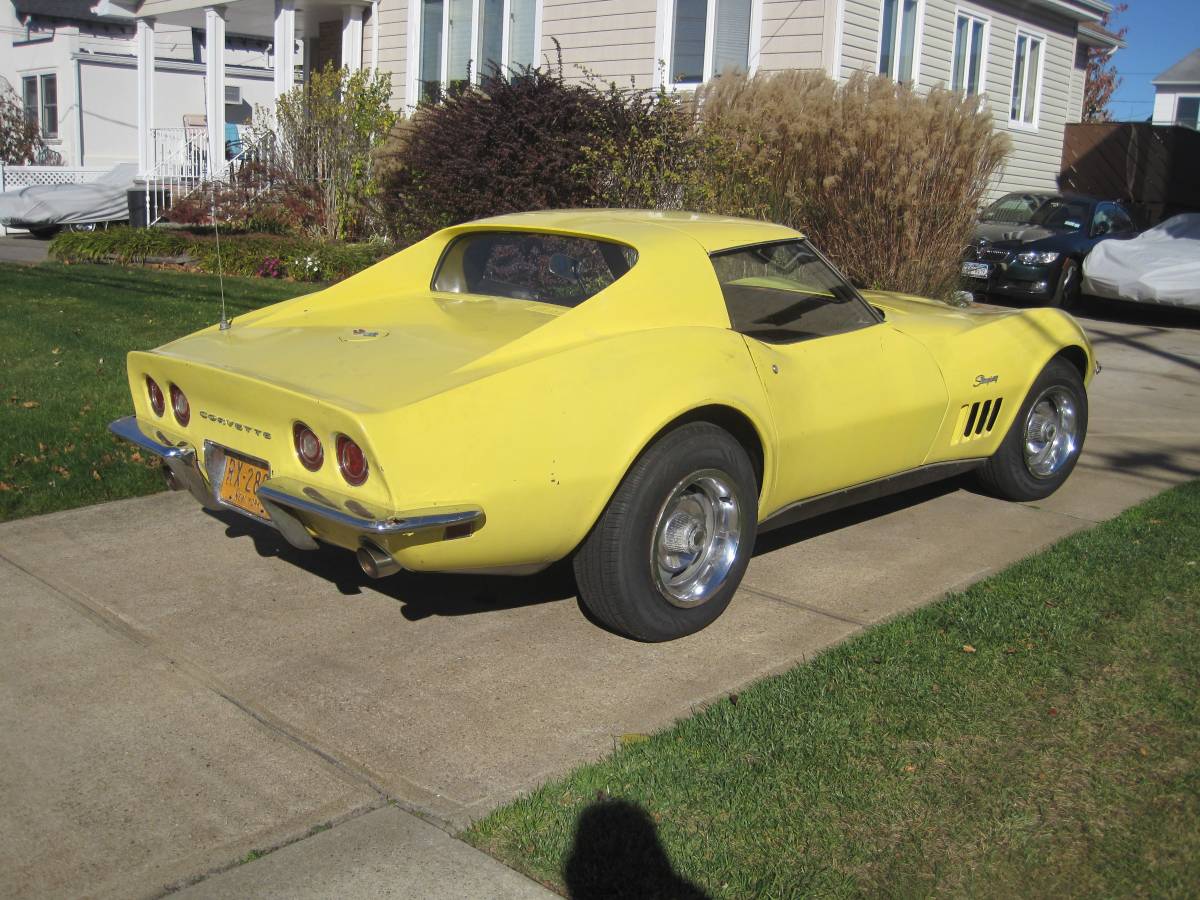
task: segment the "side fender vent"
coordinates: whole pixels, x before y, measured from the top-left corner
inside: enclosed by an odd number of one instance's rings
[[[956,444],[976,439],[991,433],[996,423],[1002,407],[1003,397],[996,397],[964,405],[961,409],[953,443]]]

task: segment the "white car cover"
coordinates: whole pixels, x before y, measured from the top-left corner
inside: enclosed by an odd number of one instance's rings
[[[0,224],[23,228],[42,228],[60,225],[103,222],[128,219],[127,191],[132,187],[138,166],[132,162],[118,165],[98,179],[91,182],[49,185],[34,185],[3,192],[0,196]]]
[[[1130,240],[1105,240],[1097,244],[1084,260],[1082,293],[1115,299],[1200,309],[1200,212],[1174,216]]]

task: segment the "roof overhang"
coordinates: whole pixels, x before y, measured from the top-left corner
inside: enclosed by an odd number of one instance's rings
[[[1102,0],[1029,0],[1030,5],[1047,10],[1070,19],[1082,22],[1099,22],[1102,17],[1112,11],[1112,5]]]
[[[1088,46],[1114,51],[1125,47],[1126,43],[1120,36],[1108,31],[1097,24],[1085,22],[1080,24],[1078,31],[1078,38],[1080,42]]]

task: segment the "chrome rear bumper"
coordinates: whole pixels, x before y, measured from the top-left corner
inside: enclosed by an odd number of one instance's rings
[[[484,518],[483,510],[476,506],[441,507],[411,511],[373,510],[355,498],[316,488],[287,477],[269,477],[258,489],[257,494],[270,516],[269,524],[276,528],[290,544],[301,549],[315,549],[317,545],[313,532],[320,534],[323,526],[332,526],[340,530],[348,529],[356,535],[360,544],[367,542],[378,545],[380,539],[395,535],[427,534],[455,526],[480,526]],[[112,422],[108,427],[112,433],[161,459],[168,484],[173,490],[187,490],[205,507],[212,510],[230,509],[260,521],[258,517],[220,501],[213,485],[219,482],[219,473],[203,473],[195,448],[185,444],[173,446],[160,431],[156,440],[145,435],[138,426],[136,417],[128,416]]]

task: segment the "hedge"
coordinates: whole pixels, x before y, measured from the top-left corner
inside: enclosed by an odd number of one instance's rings
[[[228,234],[219,238],[220,270],[229,275],[288,278],[299,281],[337,281],[356,273],[395,252],[396,247],[384,242],[354,243],[333,243],[302,237],[253,234]],[[94,232],[64,232],[55,237],[48,249],[53,258],[66,263],[93,262],[139,265],[151,264],[174,265],[209,273],[218,272],[217,240],[213,236],[175,229],[116,227]]]

